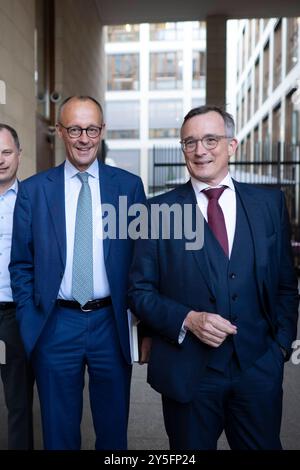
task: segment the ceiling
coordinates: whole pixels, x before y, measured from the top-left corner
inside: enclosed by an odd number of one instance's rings
[[[249,1],[233,0],[108,0],[95,0],[101,17],[102,24],[118,24],[133,23],[176,21],[205,20],[206,16],[217,15],[225,16],[230,19],[250,18],[291,17],[300,16],[300,0],[253,0]]]

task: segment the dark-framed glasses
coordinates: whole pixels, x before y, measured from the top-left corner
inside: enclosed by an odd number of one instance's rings
[[[198,142],[200,141],[205,149],[210,150],[215,149],[219,143],[220,139],[232,139],[232,137],[230,137],[222,135],[205,135],[204,137],[197,139],[189,138],[181,140],[180,142],[182,150],[187,153],[195,151],[197,147]]]
[[[100,134],[103,127],[103,125],[99,127],[100,126],[90,126],[86,128],[82,128],[79,126],[74,126],[66,127],[60,123],[58,124],[63,127],[67,132],[70,138],[77,138],[81,136],[84,130],[85,131],[86,131],[87,136],[91,138],[97,138]]]

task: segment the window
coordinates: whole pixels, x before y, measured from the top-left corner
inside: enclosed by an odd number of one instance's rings
[[[167,89],[177,89],[182,88],[182,53],[177,51],[178,52],[172,52],[150,53],[150,89],[162,90]]]
[[[254,100],[254,111],[257,111],[259,106],[259,91],[260,93],[259,86],[259,61],[257,60],[255,64],[255,81]]]
[[[179,137],[179,130],[183,119],[182,104],[181,100],[153,100],[149,102],[149,138],[172,138]]]
[[[106,105],[106,117],[107,139],[139,139],[139,102],[135,101],[109,101]]]
[[[262,160],[267,162],[270,158],[270,144],[269,125],[269,120],[267,115],[263,120],[262,123]],[[263,166],[263,170],[267,170],[267,166]]]
[[[205,100],[204,98],[196,97],[194,98],[192,98],[192,108],[195,108],[200,106],[205,105]]]
[[[137,175],[139,175],[140,167],[140,151],[135,149],[125,149],[127,150],[119,149],[113,149],[108,151],[106,162],[111,165],[113,165],[128,171]]]
[[[138,54],[114,54],[107,56],[107,70],[108,77],[107,90],[139,90],[139,58]]]
[[[264,49],[263,54],[263,101],[264,101],[268,98],[269,94],[269,41],[268,41]]]
[[[193,40],[206,40],[206,23],[203,21],[193,21],[192,24],[192,34]]]
[[[201,51],[193,51],[193,88],[205,88],[206,68],[206,59],[205,52]]]
[[[184,29],[184,23],[180,22],[174,23],[176,22],[168,22],[165,23],[150,24],[150,40],[159,41],[168,41],[183,40],[184,36],[183,27]]]
[[[139,39],[139,25],[135,25],[127,24],[126,25],[122,25],[110,26],[107,27],[107,38],[108,42],[113,42],[134,41],[138,41]]]
[[[274,77],[273,88],[275,89],[281,82],[282,60],[282,50],[281,52],[282,44],[281,38],[282,34],[282,21],[280,20],[277,25],[274,34]]]
[[[287,23],[287,73],[297,64],[298,60],[298,49],[300,30],[300,17],[296,18],[288,18]]]

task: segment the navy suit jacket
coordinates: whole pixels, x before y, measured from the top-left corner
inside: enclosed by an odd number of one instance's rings
[[[179,344],[178,340],[184,319],[190,310],[215,312],[215,295],[210,276],[210,270],[205,247],[197,250],[185,250],[186,239],[164,239],[158,236],[158,239],[136,240],[134,259],[130,277],[129,304],[134,312],[153,332],[153,342],[148,370],[148,382],[159,392],[180,402],[186,402],[192,399],[193,393],[209,359],[212,349],[196,338],[192,333],[188,332],[183,342]],[[254,243],[255,273],[262,307],[274,339],[291,354],[291,345],[296,335],[298,308],[298,297],[297,282],[292,261],[288,218],[283,192],[235,182],[235,186],[245,210]],[[149,204],[149,208],[154,204],[190,204],[199,211],[191,181],[171,191],[152,199]]]
[[[27,353],[31,353],[55,305],[65,267],[66,258],[65,200],[64,191],[64,164],[33,176],[24,181],[20,184],[15,207],[10,269],[12,290],[14,299],[17,303],[17,308],[16,312],[21,334]],[[130,356],[128,330],[127,306],[128,273],[132,258],[133,242],[129,239],[117,239],[104,239],[104,251],[105,263],[111,294],[114,313],[122,350],[127,363],[131,362]],[[128,206],[135,203],[145,203],[145,196],[143,186],[140,178],[120,169],[109,166],[99,162],[99,171],[101,198],[101,202],[115,206],[117,218],[119,217],[118,196],[127,196]],[[126,219],[127,214],[121,214]]]

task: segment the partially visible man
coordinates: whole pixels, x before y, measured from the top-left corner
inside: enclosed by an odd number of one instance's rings
[[[16,178],[21,152],[18,136],[15,130],[8,125],[0,123],[0,340],[4,343],[0,363],[1,377],[3,382],[5,401],[8,412],[8,449],[33,449],[32,410],[33,388],[33,377],[31,369],[27,360],[23,344],[19,333],[19,329],[16,319],[16,311],[12,296],[10,277],[8,267],[10,259],[13,217],[13,213],[18,190],[18,182]]]
[[[137,240],[131,276],[130,300],[132,311],[153,330],[153,340],[148,371],[148,382],[162,394],[164,417],[171,449],[216,449],[218,439],[224,429],[231,449],[281,449],[280,432],[282,401],[283,363],[291,356],[291,346],[296,336],[298,309],[297,281],[292,261],[288,216],[283,193],[276,189],[260,188],[235,181],[230,176],[228,163],[237,148],[233,119],[230,114],[215,106],[203,106],[192,110],[186,115],[181,130],[181,144],[190,178],[188,182],[172,191],[152,199],[150,208],[155,204],[181,207],[183,215],[187,207],[192,208],[192,215],[201,214],[204,218],[204,245],[201,249],[186,250],[186,238],[157,237],[157,239]]]
[[[118,237],[119,220],[125,221],[122,231],[126,230],[130,220],[126,213],[119,214],[119,195],[126,199],[128,206],[146,201],[141,179],[120,169],[107,166],[96,159],[105,127],[101,105],[93,98],[86,96],[73,96],[63,101],[58,114],[57,131],[65,146],[66,160],[62,165],[29,178],[21,184],[15,210],[12,255],[10,267],[14,297],[17,303],[17,314],[25,347],[33,362],[40,399],[43,425],[44,444],[46,449],[79,449],[81,445],[80,425],[82,415],[83,391],[86,368],[89,373],[89,387],[91,408],[96,437],[96,449],[126,449],[131,365],[127,310],[127,292],[129,267],[131,262],[133,243],[128,237]],[[103,218],[106,214],[103,204],[113,209],[116,215],[116,237],[102,239]]]

